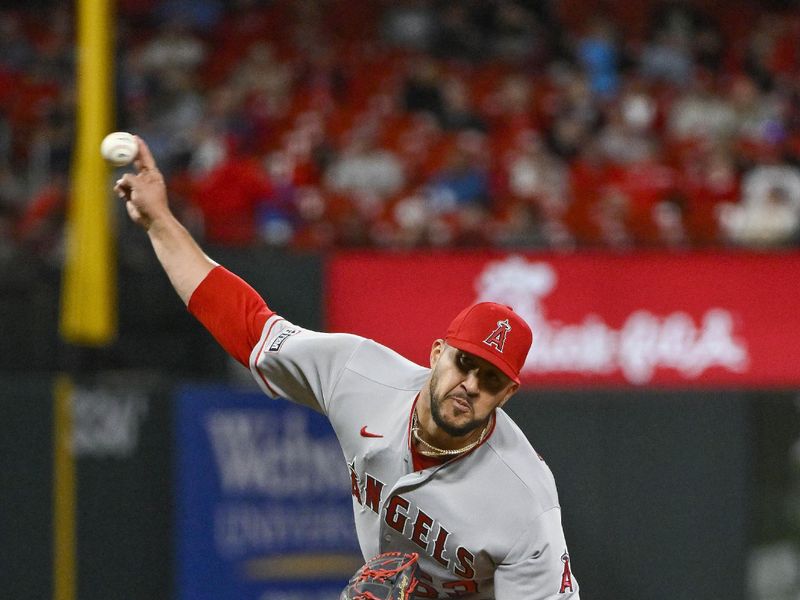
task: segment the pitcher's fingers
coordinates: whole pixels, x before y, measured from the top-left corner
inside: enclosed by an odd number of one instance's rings
[[[131,182],[121,177],[116,183],[113,189],[119,198],[123,198],[130,199],[133,190]]]
[[[141,218],[141,214],[132,202],[127,201],[125,207],[127,212],[129,216],[132,220],[136,221]]]
[[[117,180],[113,190],[118,191],[128,191],[132,189],[135,180],[135,176],[131,173],[126,173]]]
[[[144,169],[147,170],[153,170],[157,169],[155,161],[147,145],[142,138],[137,135],[134,135],[138,145],[138,150],[137,157],[135,161],[135,167],[140,171]]]

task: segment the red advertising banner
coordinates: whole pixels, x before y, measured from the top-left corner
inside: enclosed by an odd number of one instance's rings
[[[465,305],[486,299],[510,305],[531,324],[535,338],[523,372],[523,386],[599,386],[620,385],[682,387],[713,386],[788,387],[800,385],[800,365],[797,348],[800,337],[800,314],[795,306],[800,298],[800,253],[777,254],[741,253],[542,254],[430,253],[340,253],[331,258],[326,271],[326,330],[352,332],[377,340],[420,364],[427,364],[431,341],[442,336],[449,322]]]

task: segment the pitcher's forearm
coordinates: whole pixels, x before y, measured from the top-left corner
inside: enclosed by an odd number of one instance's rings
[[[184,303],[188,305],[189,300],[193,292],[207,275],[217,264],[206,255],[184,227],[175,217],[170,214],[154,221],[147,230],[149,236],[157,257],[174,288]]]

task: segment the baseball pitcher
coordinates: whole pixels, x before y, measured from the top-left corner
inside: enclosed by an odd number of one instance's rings
[[[355,335],[322,333],[304,329],[275,314],[248,284],[207,257],[169,210],[165,183],[146,144],[140,138],[136,172],[124,174],[114,187],[132,220],[144,228],[171,283],[188,308],[230,354],[248,368],[266,396],[287,398],[326,414],[337,436],[349,469],[357,535],[365,562],[380,556],[416,556],[413,585],[402,585],[410,594],[386,597],[534,600],[579,599],[579,587],[572,570],[563,531],[555,483],[549,469],[502,407],[519,388],[519,375],[532,341],[532,332],[523,319],[507,306],[486,302],[464,308],[430,349],[430,367],[421,367],[373,341]],[[373,591],[351,597],[376,598]]]

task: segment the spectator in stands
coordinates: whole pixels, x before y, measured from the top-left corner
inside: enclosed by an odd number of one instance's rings
[[[392,3],[383,14],[381,28],[383,39],[391,45],[411,50],[426,52],[430,50],[436,35],[437,25],[436,17],[431,0],[404,0],[406,1]]]
[[[162,157],[162,169],[169,177],[179,162],[184,162],[193,148],[198,124],[203,124],[204,109],[207,99],[200,90],[198,79],[198,68],[205,59],[205,47],[198,37],[183,24],[170,23],[162,25],[153,37],[129,50],[123,66],[125,77],[121,77],[121,98],[124,104],[127,128],[147,137],[154,152]]]
[[[430,225],[435,216],[431,211],[428,203],[423,193],[418,192],[401,197],[393,207],[391,216],[396,226],[394,241],[395,245],[402,248],[412,248],[428,245],[428,233]]]
[[[800,219],[800,167],[782,162],[776,147],[763,147],[762,152],[762,163],[752,168],[742,176],[741,201],[737,204],[727,204],[723,206],[720,215],[721,225],[728,239],[737,244],[763,246],[785,245],[796,241]]]
[[[700,3],[696,2],[679,0],[675,1],[652,3],[650,10],[650,20],[648,26],[648,32],[652,35],[658,32],[665,32],[673,36],[689,48],[694,64],[716,74],[722,66],[723,58],[722,54],[723,42],[718,20]]]
[[[65,175],[56,174],[35,193],[25,205],[18,208],[18,215],[13,232],[13,237],[26,252],[57,264],[61,258],[63,247],[63,233],[62,226],[67,204],[68,182]]]
[[[184,19],[181,18],[164,22],[154,36],[144,47],[141,58],[145,70],[159,76],[171,70],[186,70],[193,71],[199,67],[205,59],[207,50],[202,40],[188,28]]]
[[[180,162],[194,150],[194,136],[198,126],[202,127],[205,111],[205,99],[199,87],[196,74],[187,70],[169,70],[161,77],[161,89],[158,115],[148,118],[150,128],[159,133],[154,139],[160,142],[161,154],[169,167]]]
[[[715,92],[713,77],[707,71],[698,70],[691,79],[686,90],[673,102],[668,112],[666,127],[667,140],[681,143],[694,140],[718,141],[733,134],[735,129],[736,113],[728,98]]]
[[[778,147],[770,146],[764,146],[761,150],[762,159],[759,164],[751,169],[742,176],[742,199],[745,204],[759,204],[774,196],[775,190],[782,190],[781,194],[787,200],[789,204],[800,209],[800,167],[783,162]]]
[[[445,58],[478,61],[486,55],[486,42],[484,32],[481,27],[481,20],[472,12],[481,9],[473,2],[448,2],[443,5],[439,12],[439,25],[433,49],[434,55]]]
[[[190,169],[195,178],[213,168],[226,157],[230,146],[252,150],[253,145],[249,143],[251,132],[244,114],[242,95],[238,89],[227,83],[223,83],[213,89],[206,95],[203,116],[191,132],[194,149],[190,159]]]
[[[776,186],[766,191],[765,196],[756,202],[746,203],[739,205],[731,204],[723,205],[720,214],[722,228],[729,241],[740,246],[769,248],[793,245],[797,245],[800,231],[800,211],[784,188]]]
[[[594,137],[601,126],[604,118],[601,109],[592,93],[589,82],[584,74],[571,70],[565,70],[558,75],[556,91],[550,101],[549,120],[547,127],[547,136],[549,145],[560,158],[570,161],[574,159],[590,139]]]
[[[509,157],[508,174],[508,188],[511,196],[533,203],[551,202],[564,203],[566,195],[566,171],[564,165],[560,159],[549,152],[541,136],[535,131],[527,130],[519,133],[516,147]]]
[[[480,245],[486,243],[485,232],[482,227],[489,213],[489,180],[487,167],[484,158],[486,149],[484,136],[476,132],[465,132],[458,135],[455,146],[449,152],[445,166],[432,177],[425,191],[430,211],[439,218],[431,225],[429,233],[432,243],[439,244],[444,239],[455,245]]]
[[[205,238],[209,243],[230,246],[243,246],[252,245],[258,238],[258,217],[272,197],[272,188],[262,164],[255,158],[241,153],[239,149],[232,145],[227,151],[225,158],[195,183],[191,200],[202,212],[204,223]]]
[[[442,104],[440,113],[437,115],[442,128],[446,131],[461,130],[473,130],[483,132],[487,132],[487,124],[473,108],[467,85],[461,78],[453,76],[445,79],[442,86]]]
[[[297,187],[295,183],[294,166],[291,156],[282,151],[276,151],[265,158],[265,164],[271,187],[271,191],[268,202],[261,202],[257,208],[257,226],[259,239],[270,246],[288,246],[292,241],[298,226],[299,216],[297,210]]]
[[[408,119],[396,142],[397,153],[404,165],[407,181],[410,188],[425,185],[436,169],[435,160],[439,141],[443,135],[437,119],[429,113],[415,113]]]
[[[336,241],[336,232],[333,220],[328,217],[328,205],[318,186],[299,186],[295,194],[295,205],[299,219],[292,241],[292,247],[306,250],[311,249],[326,249],[332,247]]]
[[[739,187],[739,175],[732,155],[728,148],[721,144],[702,144],[683,156],[681,183],[685,205],[686,227],[693,245],[703,247],[720,243],[724,240],[719,225],[719,207],[724,204],[737,202],[740,194]]]
[[[650,80],[680,87],[686,84],[692,76],[694,64],[690,39],[684,29],[664,28],[656,31],[651,39],[646,43],[639,56],[639,71],[641,75]]]
[[[600,243],[594,216],[600,195],[611,183],[613,172],[613,168],[599,146],[596,139],[590,138],[582,148],[575,160],[567,163],[568,173],[568,192],[569,201],[564,218],[577,246],[596,245]]]
[[[796,74],[800,59],[798,55],[796,31],[792,30],[792,20],[783,15],[768,12],[759,16],[746,42],[746,48],[744,60],[744,69],[751,80],[755,82],[761,91],[766,92],[772,91],[780,80],[792,77]]]
[[[229,83],[245,102],[259,102],[263,104],[263,109],[268,117],[282,117],[288,110],[291,103],[292,80],[293,74],[291,68],[276,57],[274,49],[271,45],[265,42],[256,42],[251,45],[242,60],[238,62],[229,79]]]
[[[690,240],[689,234],[686,224],[686,208],[682,196],[676,194],[667,196],[655,204],[652,209],[651,219],[655,227],[655,234],[653,243],[658,246],[673,248],[689,248]]]
[[[403,87],[403,104],[406,111],[413,112],[426,112],[438,118],[443,110],[443,102],[441,86],[441,77],[440,70],[436,62],[428,57],[423,56],[411,60],[407,67],[407,71]]]
[[[752,150],[759,152],[761,147],[765,144],[769,145],[779,143],[785,135],[782,113],[781,99],[774,93],[762,92],[752,78],[742,75],[734,79],[729,88],[728,94],[734,113],[734,133],[739,140],[740,148],[747,156]],[[758,160],[757,156],[748,158]]]
[[[700,31],[701,25],[699,15],[688,3],[664,3],[654,5],[655,12],[652,17],[647,40],[638,56],[639,73],[648,80],[673,86],[679,89],[688,84],[691,79],[695,66],[694,41]]]
[[[405,181],[402,162],[392,152],[377,145],[377,125],[366,124],[355,128],[349,133],[349,137],[339,155],[332,163],[325,174],[325,183],[334,192],[366,196],[373,195],[384,199],[398,192],[403,188]]]
[[[21,73],[27,70],[37,59],[36,52],[29,38],[23,28],[22,17],[20,13],[9,11],[2,11],[0,15],[0,71],[8,71],[14,73]]]
[[[281,149],[286,155],[291,164],[291,178],[294,186],[311,185],[318,185],[321,180],[322,174],[333,159],[334,151],[326,134],[323,115],[315,111],[307,111],[297,116],[291,130],[285,133]]]
[[[67,176],[70,171],[73,146],[75,138],[75,129],[72,108],[72,95],[69,89],[61,88],[57,96],[42,102],[38,110],[40,120],[31,128],[28,149],[28,170],[27,174],[29,188],[36,190],[48,184],[58,176]]]
[[[492,3],[488,46],[488,50],[493,57],[507,62],[523,64],[535,64],[547,58],[548,51],[546,47],[547,39],[546,32],[534,14],[525,3],[514,0],[500,0]]]
[[[456,145],[451,150],[444,168],[434,175],[429,183],[428,192],[431,204],[437,212],[450,212],[465,208],[488,208],[489,201],[488,178],[487,171],[481,156],[485,148],[485,139],[479,134],[472,132],[459,135]]]
[[[491,94],[487,101],[487,108],[489,116],[489,127],[494,138],[501,140],[513,140],[515,135],[521,130],[530,129],[539,129],[540,125],[536,108],[533,80],[516,70],[506,75],[500,80],[496,91]]]
[[[441,3],[431,0],[373,3],[344,31],[330,3],[202,0],[202,9],[185,15],[186,0],[125,0],[120,8],[120,126],[145,136],[178,197],[202,199],[214,176],[230,168],[233,179],[261,187],[264,156],[281,157],[273,162],[279,189],[265,204],[235,184],[231,203],[245,208],[238,233],[210,233],[238,244],[263,234],[273,244],[290,243],[284,223],[292,224],[291,244],[323,248],[338,244],[448,245],[466,242],[560,246],[585,243],[623,247],[639,244],[705,245],[770,237],[735,233],[748,229],[731,223],[763,223],[749,229],[779,231],[780,214],[791,231],[794,177],[774,174],[800,161],[800,94],[796,15],[774,12],[749,0],[744,7],[758,18],[732,21],[726,9],[685,2],[654,3],[644,42],[605,13],[590,22],[589,32],[566,31],[547,3],[502,0]],[[6,220],[26,214],[26,231],[41,212],[53,215],[57,239],[61,215],[43,183],[68,171],[74,118],[74,38],[71,8],[59,5],[43,14],[22,5],[0,12],[0,167],[12,172],[23,200],[18,210],[4,211]],[[480,154],[450,148],[460,132],[483,132]],[[518,132],[537,132],[545,144],[530,154],[514,147]],[[562,170],[569,174],[563,193],[541,194],[542,177],[562,180]],[[223,219],[207,201],[204,207],[212,223]],[[766,146],[783,155],[784,162],[763,155]],[[359,134],[340,137],[355,126],[364,126]],[[747,174],[740,202],[739,173]],[[716,210],[722,202],[735,205],[731,210]],[[717,213],[727,215],[723,232]],[[761,201],[750,202],[754,186]]]
[[[619,85],[619,66],[620,60],[618,46],[618,36],[613,23],[605,15],[595,15],[590,21],[586,34],[577,42],[576,53],[578,59],[585,72],[593,94],[601,98],[611,98],[616,95]]]
[[[309,43],[308,54],[299,61],[289,73],[293,81],[294,90],[292,104],[295,109],[307,109],[318,114],[324,113],[329,114],[334,106],[340,106],[347,103],[350,83],[345,66],[339,60],[333,49],[321,43]]]
[[[219,0],[163,0],[155,11],[159,22],[173,22],[179,20],[185,23],[193,31],[203,33],[209,33],[219,24],[223,13],[223,3]]]
[[[617,187],[612,185],[599,190],[597,201],[592,204],[590,208],[588,227],[584,234],[584,243],[590,246],[597,246],[615,249],[628,249],[634,246],[634,238],[630,229],[631,205],[629,197]]]
[[[655,113],[650,98],[642,94],[626,94],[617,101],[609,106],[607,113],[607,121],[597,135],[598,144],[600,148],[611,162],[618,165],[625,165],[649,159],[657,151],[658,141],[651,129]]]
[[[56,4],[43,18],[44,23],[42,28],[36,37],[35,46],[37,55],[36,63],[43,71],[47,78],[58,81],[65,86],[69,84],[71,75],[74,71],[76,51],[74,45],[73,16],[67,4]]]
[[[635,245],[650,246],[676,242],[675,229],[684,228],[683,217],[683,201],[680,196],[676,178],[676,171],[664,162],[659,153],[641,155],[638,159],[617,167],[612,180],[615,189],[626,198],[626,217],[627,229]],[[681,223],[672,223],[675,219],[680,219]]]

